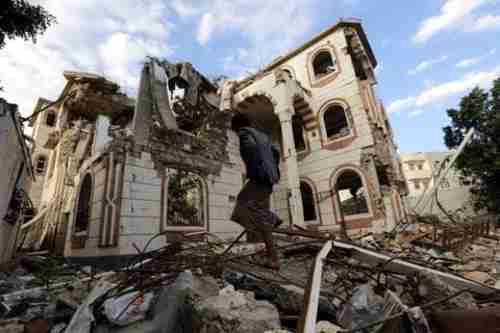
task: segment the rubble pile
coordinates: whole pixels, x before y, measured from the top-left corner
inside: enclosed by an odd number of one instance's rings
[[[316,255],[325,242],[333,242],[333,248],[324,261],[317,305],[317,332],[361,331],[366,332],[432,332],[441,319],[455,313],[489,313],[498,301],[497,290],[491,287],[496,281],[495,253],[497,245],[495,233],[489,233],[487,241],[481,237],[463,247],[444,252],[437,249],[415,245],[412,240],[426,228],[417,226],[412,234],[408,231],[395,238],[363,237],[356,241],[333,241],[324,235],[308,232],[278,231],[279,247],[282,268],[278,273],[261,266],[255,258],[262,250],[261,244],[242,244],[229,248],[231,244],[207,235],[203,240],[176,242],[154,251],[140,253],[118,270],[110,272],[99,272],[89,267],[80,267],[46,255],[24,257],[5,269],[0,276],[0,332],[23,332],[30,329],[35,332],[277,332],[295,332],[306,308],[313,306],[307,300],[312,292],[310,283]],[[485,273],[489,278],[479,277]]]

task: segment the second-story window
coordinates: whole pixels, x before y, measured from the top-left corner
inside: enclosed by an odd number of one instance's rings
[[[333,105],[324,112],[323,117],[325,131],[327,136],[328,140],[334,140],[346,136],[350,135],[350,129],[349,125],[345,111],[343,107],[339,105]]]
[[[56,123],[56,116],[55,112],[51,111],[48,111],[46,118],[46,125],[50,127],[54,127]]]
[[[314,78],[318,79],[328,74],[336,71],[335,62],[330,52],[325,50],[318,53],[314,58],[312,62],[312,65],[314,73]]]

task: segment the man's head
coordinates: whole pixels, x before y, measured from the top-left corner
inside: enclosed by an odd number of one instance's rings
[[[231,128],[234,132],[238,132],[242,127],[250,127],[251,125],[250,119],[244,114],[240,113],[236,113],[233,117],[231,123]]]

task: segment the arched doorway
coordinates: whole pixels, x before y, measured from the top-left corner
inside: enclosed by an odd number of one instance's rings
[[[90,217],[90,209],[92,189],[92,176],[87,173],[84,177],[81,185],[78,200],[77,212],[75,221],[74,232],[76,234],[82,233],[87,231],[88,229]]]
[[[369,214],[369,207],[368,203],[369,197],[367,189],[363,182],[362,178],[358,173],[358,172],[352,169],[347,169],[342,171],[338,177],[335,185],[335,189],[340,207],[342,217],[348,217],[363,214]]]
[[[300,188],[302,200],[304,216],[304,222],[312,222],[317,221],[317,217],[315,197],[314,192],[310,184],[304,181],[300,181]]]

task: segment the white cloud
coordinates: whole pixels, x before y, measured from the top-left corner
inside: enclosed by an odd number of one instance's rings
[[[473,58],[468,58],[461,61],[456,64],[456,67],[463,68],[469,67],[474,65],[480,62],[482,57],[477,57]]]
[[[417,32],[413,37],[413,41],[416,43],[423,43],[427,41],[432,37],[443,30],[449,29],[458,26],[462,23],[469,17],[471,13],[485,3],[489,2],[489,0],[446,0],[442,7],[439,15],[430,17],[421,22],[420,26]]]
[[[411,118],[415,117],[422,114],[425,111],[422,109],[418,109],[414,110],[410,112],[409,111],[408,117]]]
[[[448,58],[447,56],[443,56],[439,58],[427,60],[420,63],[413,69],[409,70],[408,73],[410,75],[416,75],[416,74],[424,71],[429,69],[435,65],[439,63],[445,62]]]
[[[314,19],[313,14],[313,5],[318,0],[281,0],[277,1],[261,0],[248,1],[244,0],[235,0],[231,1],[221,0],[205,0],[197,2],[196,10],[199,14],[192,17],[193,22],[198,23],[197,40],[200,45],[208,45],[222,36],[229,34],[234,38],[239,38],[245,47],[249,54],[245,59],[245,63],[240,66],[226,66],[227,62],[222,61],[223,66],[230,70],[228,74],[238,76],[242,72],[236,71],[236,67],[255,70],[271,61],[273,57],[282,54],[290,48],[298,46],[303,39],[311,34],[311,29]],[[230,50],[232,56],[238,61],[239,57],[236,50]]]
[[[490,15],[486,15],[478,18],[474,23],[470,29],[470,31],[481,31],[489,29],[500,28],[500,16]]]
[[[205,45],[210,39],[216,27],[217,22],[214,19],[214,17],[212,13],[205,13],[202,17],[201,22],[198,28],[197,36],[197,40],[201,45]]]
[[[187,18],[195,15],[199,12],[198,11],[193,4],[186,0],[173,0],[171,4],[172,7],[177,14],[178,15],[182,18]]]
[[[389,104],[388,108],[388,112],[391,113],[395,113],[411,107],[415,105],[415,97],[408,97],[404,99],[397,100]]]
[[[485,59],[489,56],[496,54],[496,49],[493,49],[490,51],[485,55],[476,57],[468,58],[462,60],[456,64],[456,67],[461,68],[465,68],[470,67],[479,63]]]
[[[22,113],[27,116],[32,110],[38,97],[56,99],[65,83],[62,72],[68,70],[92,72],[103,75],[123,86],[124,90],[131,93],[136,87],[141,62],[147,55],[160,56],[169,56],[173,47],[168,44],[173,26],[167,19],[169,12],[163,0],[153,0],[146,2],[131,0],[123,0],[119,2],[104,2],[96,0],[74,1],[40,0],[38,2],[56,16],[58,23],[47,30],[38,40],[36,44],[18,39],[8,40],[5,48],[1,50],[0,62],[1,84],[5,88],[4,97],[11,102],[19,104]]]
[[[489,86],[492,82],[494,80],[500,76],[500,65],[492,70],[487,72],[481,72],[469,73],[457,80],[432,86],[426,89],[416,96],[412,96],[392,102],[388,108],[388,113],[395,113],[414,108],[421,108],[423,107],[445,99],[451,96],[463,93],[477,86],[484,87]]]

